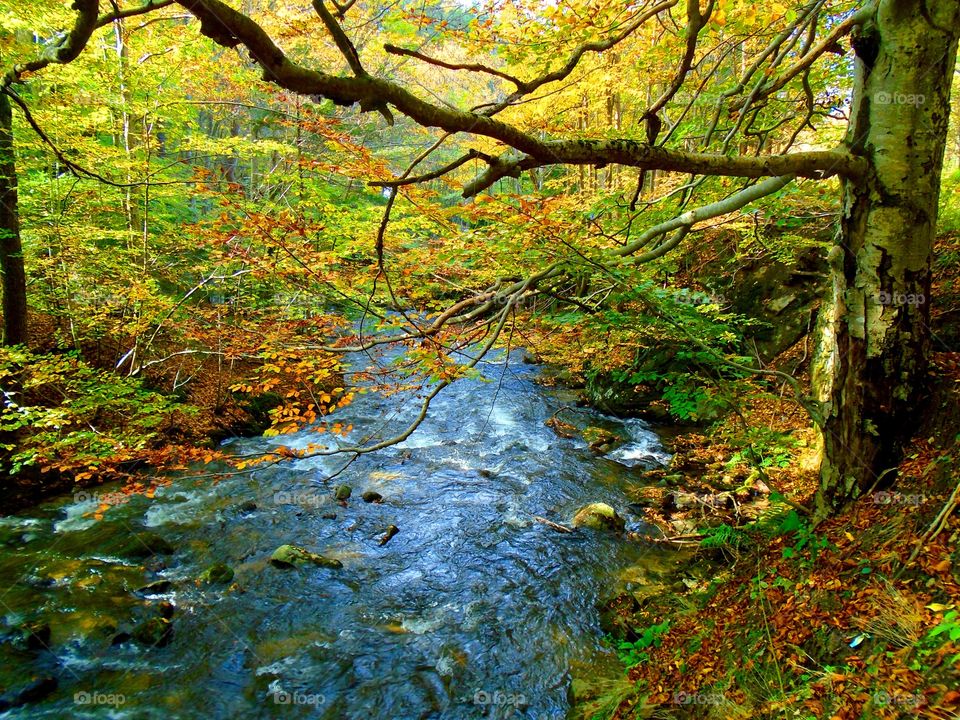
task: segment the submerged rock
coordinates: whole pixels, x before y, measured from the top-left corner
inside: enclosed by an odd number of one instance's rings
[[[139,643],[151,647],[164,647],[171,641],[173,629],[169,619],[164,617],[152,617],[136,625],[133,629],[132,634],[132,638]]]
[[[141,587],[136,590],[137,593],[146,594],[159,594],[168,592],[172,587],[172,583],[168,580],[157,580]]]
[[[598,530],[612,530],[621,533],[625,527],[625,522],[610,505],[603,503],[592,503],[581,508],[574,517],[573,526],[579,528],[588,528]]]
[[[49,624],[37,621],[22,624],[6,634],[4,639],[17,648],[23,650],[41,650],[48,649],[51,641],[51,630]]]
[[[114,552],[119,556],[131,558],[144,558],[159,554],[164,555],[173,554],[174,548],[164,537],[152,532],[146,531],[144,532],[137,532],[124,539]]]
[[[33,680],[17,691],[6,693],[0,697],[0,712],[44,699],[55,691],[58,686],[57,678],[50,676],[43,676]]]
[[[202,584],[228,584],[234,579],[234,570],[226,564],[218,562],[205,569],[200,575],[198,579]]]
[[[338,560],[322,556],[295,545],[282,545],[275,550],[270,559],[272,565],[279,568],[291,568],[309,564],[330,568],[342,568],[342,563]]]

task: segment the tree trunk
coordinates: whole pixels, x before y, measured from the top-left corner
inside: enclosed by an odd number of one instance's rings
[[[892,481],[905,444],[914,429],[922,399],[930,345],[929,310],[932,252],[936,229],[939,189],[950,112],[949,97],[960,25],[960,0],[881,0],[875,15],[853,39],[857,65],[852,116],[847,141],[853,152],[866,158],[873,168],[868,181],[844,183],[844,205],[837,242],[829,254],[833,284],[822,312],[820,345],[813,372],[814,389],[823,411],[823,455],[816,507],[820,519],[875,486],[884,487]]]
[[[25,272],[20,233],[18,206],[18,196],[12,121],[12,111],[9,99],[5,94],[0,94],[0,270],[3,276],[3,343],[9,345],[25,344],[27,340],[27,309]]]

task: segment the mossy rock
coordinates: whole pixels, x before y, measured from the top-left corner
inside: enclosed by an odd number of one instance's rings
[[[610,530],[621,533],[625,527],[625,521],[616,512],[613,507],[604,503],[592,503],[579,509],[573,519],[573,526],[579,528],[587,528],[597,530]]]
[[[338,569],[342,567],[342,563],[338,560],[322,556],[295,545],[282,545],[275,550],[270,559],[270,563],[275,567],[282,568],[292,568],[310,564],[322,567]]]
[[[218,562],[210,566],[203,571],[198,578],[202,584],[228,584],[234,579],[234,570],[226,564]]]
[[[132,632],[132,636],[134,640],[143,645],[151,647],[163,647],[167,645],[172,638],[172,625],[168,618],[158,617],[154,617],[146,620],[135,626]]]
[[[618,434],[610,430],[593,426],[588,426],[582,432],[583,439],[588,443],[589,449],[593,452],[600,454],[608,453],[625,442],[624,438]]]

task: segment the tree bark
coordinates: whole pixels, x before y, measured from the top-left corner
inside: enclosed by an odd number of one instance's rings
[[[22,250],[19,220],[17,179],[15,160],[11,105],[8,97],[0,92],[0,270],[2,274],[3,306],[3,343],[9,345],[26,344],[28,330],[25,268]]]
[[[836,245],[830,251],[832,286],[820,317],[821,336],[813,373],[814,390],[823,409],[823,454],[815,513],[822,519],[875,485],[882,487],[893,481],[902,450],[916,426],[927,368],[931,336],[929,327],[932,250],[935,237],[940,180],[950,112],[949,97],[956,56],[960,11],[959,0],[881,0],[872,19],[853,38],[857,67],[853,107],[847,142],[851,152],[868,160],[871,170],[864,180],[843,180],[844,204]]]

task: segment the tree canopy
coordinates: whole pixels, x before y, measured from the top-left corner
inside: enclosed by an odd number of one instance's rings
[[[174,367],[172,388],[187,386],[204,363],[252,363],[251,375],[215,392],[284,391],[271,416],[273,433],[315,422],[350,399],[335,378],[342,354],[386,344],[406,344],[405,360],[382,376],[385,384],[423,387],[423,409],[401,438],[413,431],[437,393],[477,365],[452,351],[479,343],[483,352],[524,335],[577,335],[578,349],[554,342],[557,357],[585,367],[629,367],[630,348],[680,338],[698,358],[736,376],[784,382],[826,438],[819,513],[861,493],[897,461],[904,421],[920,397],[929,347],[929,305],[884,302],[883,298],[927,296],[955,51],[955,2],[906,13],[894,2],[699,0],[619,3],[596,0],[384,3],[169,0],[43,2],[2,5],[3,98],[17,111],[18,179],[24,252],[8,247],[5,301],[8,343],[23,342],[24,295],[62,346],[101,353],[106,365],[131,378]],[[731,227],[745,235],[762,224],[774,253],[792,257],[825,244],[796,231],[795,217],[837,217],[829,258],[833,288],[820,316],[822,342],[812,387],[753,358],[742,343],[743,320],[718,303],[685,303],[665,292],[677,270],[673,254],[715,227]],[[399,438],[357,438],[336,447],[319,444],[308,452],[369,453]],[[688,416],[713,391],[684,386]],[[377,318],[383,336],[356,334],[357,318]]]

